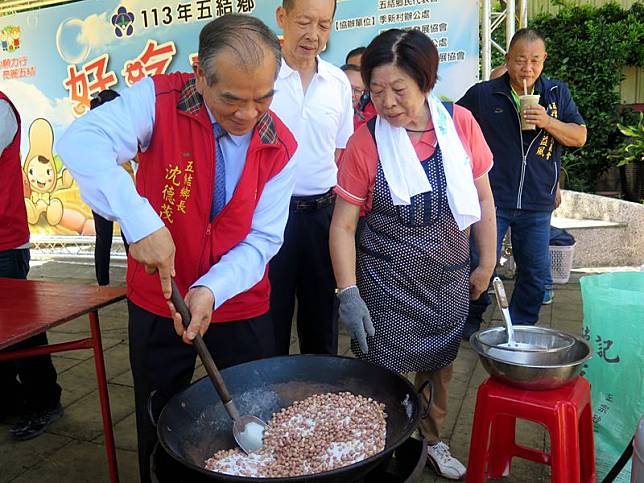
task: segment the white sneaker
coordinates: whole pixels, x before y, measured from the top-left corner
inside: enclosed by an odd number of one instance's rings
[[[437,474],[442,477],[453,480],[458,480],[462,479],[466,472],[465,466],[459,461],[451,455],[448,445],[441,441],[434,445],[428,445],[427,450],[428,456],[428,460]]]

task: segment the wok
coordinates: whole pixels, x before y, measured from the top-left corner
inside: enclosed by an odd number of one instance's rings
[[[394,451],[394,456],[390,461],[385,458],[381,464],[355,483],[421,483],[427,460],[427,442],[423,440],[417,440],[412,436]],[[212,481],[200,473],[195,472],[182,465],[168,455],[161,447],[157,445],[151,458],[151,468],[150,473],[151,483],[208,483]],[[267,480],[271,482],[275,480]]]
[[[347,391],[374,399],[384,404],[387,417],[386,442],[384,450],[363,461],[331,471],[298,477],[272,478],[255,478],[227,475],[204,469],[205,460],[219,450],[234,448],[235,444],[230,428],[230,419],[208,378],[203,378],[176,395],[166,404],[159,418],[157,429],[160,444],[169,455],[191,471],[196,471],[211,481],[242,482],[271,481],[296,482],[349,482],[358,480],[384,461],[400,445],[407,440],[416,427],[420,417],[419,398],[411,383],[401,375],[367,362],[345,357],[317,355],[295,355],[253,361],[221,370],[222,375],[241,412],[253,414],[268,421],[276,411],[314,394]]]

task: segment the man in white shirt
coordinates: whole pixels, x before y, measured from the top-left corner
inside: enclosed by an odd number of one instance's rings
[[[332,28],[336,5],[336,0],[285,0],[276,12],[277,22],[283,33],[283,62],[275,85],[276,91],[271,107],[292,131],[298,143],[296,180],[282,248],[270,263],[271,295],[271,313],[275,322],[277,353],[288,355],[295,297],[298,305],[297,323],[301,353],[337,354],[337,320],[334,314],[334,296],[335,282],[331,265],[328,243],[329,227],[334,204],[332,189],[336,185],[337,158],[353,131],[353,113],[351,87],[344,73],[338,68],[318,57],[319,53],[325,48]]]

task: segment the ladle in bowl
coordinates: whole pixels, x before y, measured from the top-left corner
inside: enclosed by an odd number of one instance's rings
[[[508,340],[505,344],[501,344],[498,346],[511,349],[521,349],[524,344],[520,344],[515,341],[514,331],[509,310],[509,305],[503,283],[498,276],[493,278],[493,286],[497,302],[503,317],[505,323]]]

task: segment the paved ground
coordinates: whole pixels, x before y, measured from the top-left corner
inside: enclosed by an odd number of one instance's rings
[[[0,483],[50,482],[57,483],[72,482],[76,483],[108,481],[102,433],[102,428],[94,368],[90,351],[84,350],[55,355],[54,359],[63,391],[62,398],[65,414],[40,437],[26,442],[13,442],[8,435],[10,421],[0,425]],[[122,302],[100,311],[103,341],[121,481],[127,483],[138,481],[133,392],[128,356],[126,303]],[[444,430],[444,438],[451,446],[453,454],[466,464],[477,387],[487,376],[473,350],[464,341],[456,362],[450,397],[450,412]],[[542,307],[540,325],[559,328],[572,333],[579,333],[582,319],[581,298],[578,280],[580,274],[573,274],[570,282],[563,286],[557,286],[553,305]],[[56,262],[33,265],[29,278],[77,282],[95,284],[93,266]],[[546,469],[540,465],[515,459],[511,476],[503,481],[536,483],[549,480]],[[49,332],[49,342],[60,342],[89,334],[87,319],[79,319]],[[519,425],[519,441],[530,446],[543,449],[547,444],[545,432],[536,424]],[[112,274],[112,283],[123,285],[125,270],[115,267]],[[485,318],[493,324],[499,324],[499,312],[490,308]],[[427,467],[423,482],[443,482]],[[347,335],[341,335],[340,353],[350,354]],[[201,378],[206,374],[199,368],[194,378]]]

